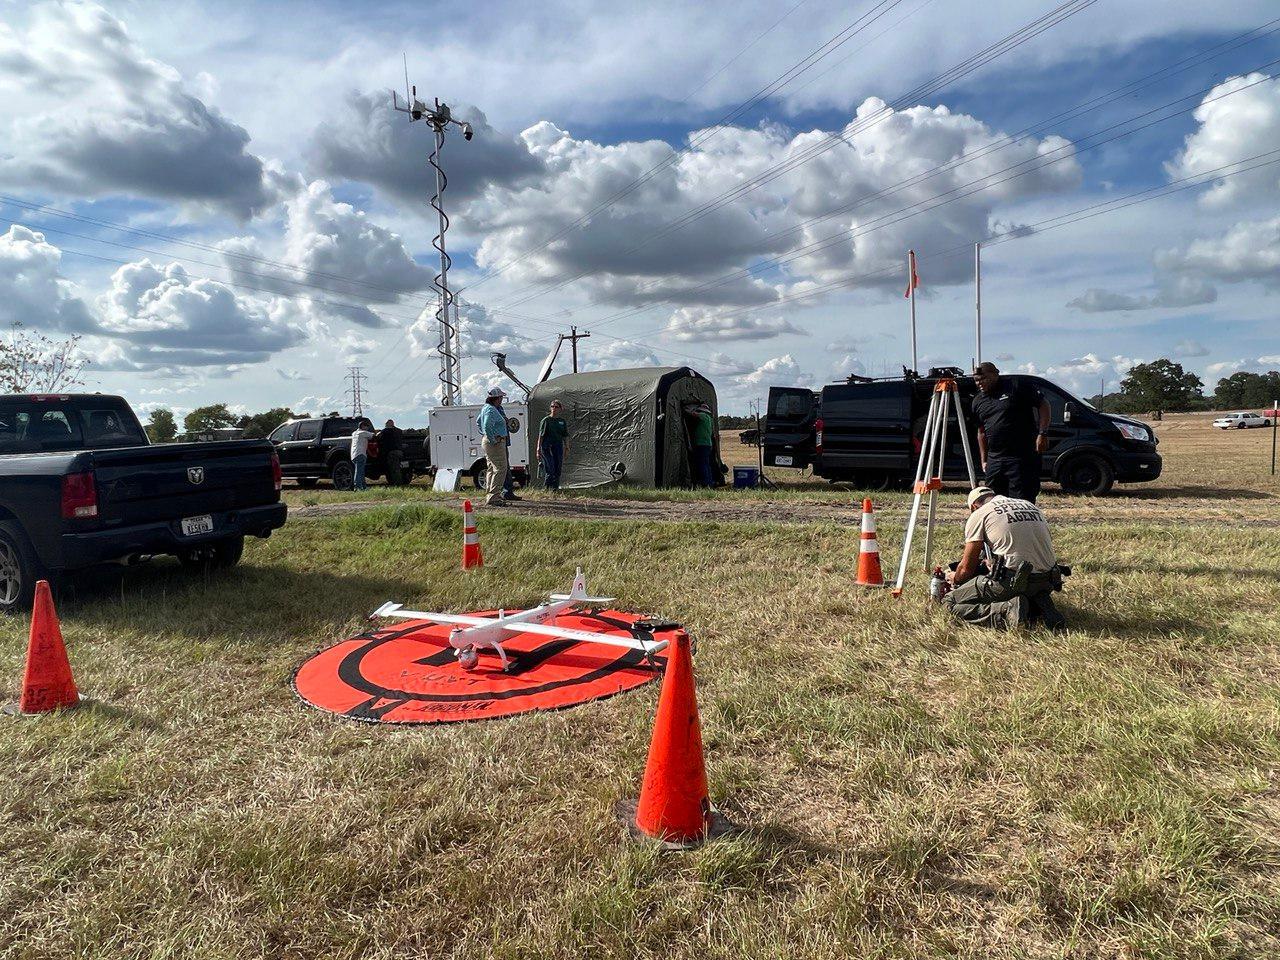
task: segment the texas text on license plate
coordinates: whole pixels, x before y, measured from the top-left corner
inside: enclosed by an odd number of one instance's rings
[[[779,455],[775,457],[775,465],[780,466],[791,466],[793,463],[793,459],[791,456]]]
[[[213,532],[213,520],[211,515],[203,515],[187,518],[181,520],[181,529],[184,536],[192,536],[209,533]]]

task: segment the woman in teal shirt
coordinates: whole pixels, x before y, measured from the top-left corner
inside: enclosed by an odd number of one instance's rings
[[[543,468],[546,489],[558,490],[565,456],[568,450],[568,430],[566,422],[560,415],[562,407],[558,400],[553,400],[550,406],[550,414],[542,419],[539,429],[538,449]]]

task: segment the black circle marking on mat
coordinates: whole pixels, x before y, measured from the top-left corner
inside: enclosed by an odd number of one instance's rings
[[[640,650],[628,650],[614,660],[578,677],[554,681],[524,690],[510,690],[456,694],[422,693],[384,688],[367,679],[361,672],[361,663],[368,654],[382,645],[423,628],[415,627],[374,636],[368,642],[345,656],[338,665],[338,677],[350,688],[370,694],[374,703],[385,699],[396,701],[381,712],[386,712],[411,700],[425,702],[478,702],[500,700],[515,700],[570,686],[591,682],[619,670],[640,665],[645,656]],[[652,642],[653,634],[626,622],[596,613],[574,613],[579,618],[598,621],[616,629],[627,630],[634,638]]]

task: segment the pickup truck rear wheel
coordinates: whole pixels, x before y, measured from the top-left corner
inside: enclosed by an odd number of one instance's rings
[[[354,467],[349,459],[341,459],[334,463],[330,472],[332,482],[335,489],[344,490],[352,490],[354,486]]]
[[[13,522],[0,522],[0,612],[9,613],[19,611],[30,607],[36,583],[43,574],[22,532]]]
[[[203,570],[232,567],[241,560],[244,547],[244,537],[240,535],[226,538],[180,552],[178,558],[181,564],[188,569]]]

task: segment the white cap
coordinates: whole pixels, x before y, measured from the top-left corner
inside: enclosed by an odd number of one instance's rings
[[[995,496],[995,491],[986,486],[979,486],[974,488],[969,492],[967,500],[969,508],[972,508],[979,499],[990,496]]]
[[[498,387],[493,387],[488,392],[488,398],[504,398],[506,395],[502,389]]]

